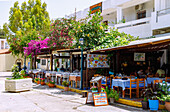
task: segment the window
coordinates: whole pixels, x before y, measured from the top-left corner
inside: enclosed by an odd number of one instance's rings
[[[145,11],[141,11],[137,12],[137,19],[145,18],[146,16],[146,9]]]
[[[46,65],[46,60],[42,60],[42,65]]]

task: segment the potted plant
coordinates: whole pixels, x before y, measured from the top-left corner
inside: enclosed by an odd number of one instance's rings
[[[163,81],[163,83],[161,84],[159,84],[159,88],[161,88],[162,92],[161,91],[161,96],[157,98],[161,101],[164,101],[165,102],[165,106],[168,111],[170,111],[170,91],[169,90],[170,86],[166,83],[168,82]]]
[[[110,98],[110,103],[113,104],[114,104],[114,101],[118,101],[119,99],[119,94],[115,89],[114,92],[112,88],[108,96],[109,100]]]
[[[93,86],[89,89],[93,91],[91,92],[98,92],[98,88],[95,86]]]
[[[40,84],[40,79],[39,78],[35,78],[35,79],[34,83],[35,82],[38,84]]]
[[[69,82],[65,81],[63,81],[62,84],[64,87],[64,91],[68,91],[69,89]]]
[[[55,86],[55,81],[50,81],[48,85],[51,89],[52,88]]]
[[[23,76],[21,74],[23,73],[19,72],[19,70],[18,65],[14,64],[12,67],[12,73],[13,71],[12,76],[12,78],[7,78],[5,81],[5,90],[7,91],[14,92],[18,92],[22,91],[31,90],[32,88],[32,79],[30,78],[23,78]]]
[[[143,94],[146,98],[147,96],[149,100],[149,106],[150,110],[156,111],[157,109],[158,111],[159,106],[159,102],[158,97],[162,96],[161,95],[161,88],[160,90],[159,86],[151,84],[151,87],[146,88],[143,92]]]
[[[147,97],[146,98],[145,96],[143,101],[141,101],[142,104],[142,108],[145,109],[149,109],[149,103]]]
[[[40,78],[41,84],[41,85],[45,85],[45,78]]]

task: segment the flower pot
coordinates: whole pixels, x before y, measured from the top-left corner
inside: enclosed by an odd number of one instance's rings
[[[152,111],[158,110],[159,106],[159,100],[149,100],[149,106],[150,110],[154,110]]]
[[[114,98],[110,98],[110,104],[114,104]]]
[[[149,102],[147,101],[143,101],[141,102],[142,104],[142,108],[145,109],[149,109]]]
[[[165,106],[168,111],[170,111],[170,102],[165,102]]]
[[[46,85],[45,82],[41,82],[41,85]]]
[[[50,83],[47,85],[51,88],[52,88],[56,85]]]
[[[64,87],[64,91],[68,91],[69,89],[69,87]]]
[[[40,81],[37,81],[37,84],[40,84]]]
[[[92,92],[98,92],[98,90],[92,90]]]

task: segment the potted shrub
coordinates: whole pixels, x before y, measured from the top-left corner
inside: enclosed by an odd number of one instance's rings
[[[149,103],[147,97],[146,98],[145,96],[143,101],[141,101],[142,104],[142,108],[145,109],[149,109]]]
[[[93,86],[89,89],[93,91],[91,92],[98,92],[98,88],[95,86]]]
[[[118,101],[119,99],[119,94],[115,89],[114,92],[112,88],[108,96],[109,100],[110,98],[110,103],[113,104],[114,104],[114,101]]]
[[[158,110],[159,106],[159,102],[158,97],[162,96],[161,95],[161,88],[160,90],[159,86],[151,84],[151,87],[145,89],[143,93],[147,98],[148,96],[149,102],[149,106],[150,110],[153,110],[154,111]]]
[[[38,84],[40,84],[40,79],[39,78],[35,78],[35,79],[34,83],[35,82]]]
[[[46,85],[45,82],[45,78],[40,78],[41,84],[42,85]]]
[[[5,81],[5,90],[7,91],[14,92],[18,92],[27,90],[31,90],[32,88],[32,79],[30,78],[23,78],[23,77],[21,74],[23,73],[19,72],[19,70],[18,65],[14,64],[12,67],[12,73],[13,71],[12,76],[12,78],[7,78]]]
[[[169,90],[170,86],[166,83],[168,82],[163,81],[163,83],[161,84],[159,84],[159,88],[161,88],[162,92],[161,91],[161,96],[157,98],[161,101],[164,101],[165,102],[165,106],[168,111],[170,111],[170,91]]]
[[[55,86],[55,81],[50,81],[48,85],[51,89],[52,88]]]
[[[69,82],[65,81],[63,81],[62,84],[64,87],[64,91],[68,91],[69,89]]]

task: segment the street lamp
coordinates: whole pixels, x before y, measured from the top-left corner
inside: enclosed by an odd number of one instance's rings
[[[83,38],[80,38],[79,41],[81,45],[81,91],[83,88]]]

